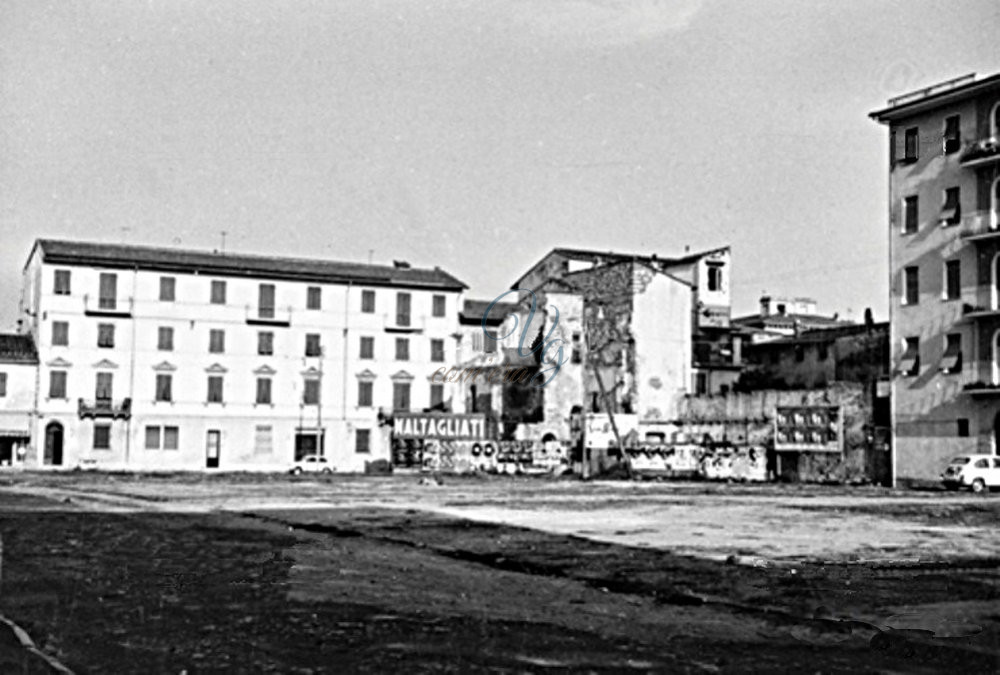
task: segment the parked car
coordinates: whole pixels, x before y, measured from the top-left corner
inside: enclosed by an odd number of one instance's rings
[[[312,473],[329,474],[333,473],[333,468],[324,456],[311,454],[304,456],[294,464],[290,471],[291,475],[299,475],[303,473]]]
[[[946,488],[953,489],[968,488],[977,493],[983,492],[994,487],[1000,487],[1000,456],[985,454],[971,454],[958,456],[952,459],[941,476],[942,482]]]

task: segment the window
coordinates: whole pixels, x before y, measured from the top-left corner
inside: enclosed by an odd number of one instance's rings
[[[411,300],[411,293],[399,292],[397,296],[396,325],[404,327],[410,326],[411,314],[410,316]]]
[[[275,286],[272,284],[260,284],[258,296],[258,317],[268,319],[274,318],[275,314]]]
[[[818,352],[817,357],[819,361],[826,361],[829,356],[829,345],[826,343],[820,343],[818,346]]]
[[[903,234],[911,234],[917,232],[919,225],[919,202],[917,196],[909,196],[904,199],[903,206]]]
[[[708,291],[722,291],[723,275],[723,271],[720,265],[709,264],[707,271],[707,287]]]
[[[211,289],[210,302],[213,304],[226,304],[226,281],[214,280],[211,283]]]
[[[489,340],[485,335],[484,331],[478,328],[472,333],[472,350],[475,352],[481,352],[485,351],[485,346],[484,342]]]
[[[109,450],[111,446],[110,441],[110,433],[111,429],[110,425],[102,424],[95,424],[93,436],[93,449],[98,450]]]
[[[308,310],[317,310],[321,309],[321,303],[322,293],[320,287],[312,286],[307,288],[307,298],[306,305]]]
[[[950,260],[945,262],[945,288],[944,299],[949,300],[961,299],[961,284],[960,261],[956,260]]]
[[[258,341],[257,350],[259,355],[273,355],[273,333],[268,331],[258,332]]]
[[[175,295],[176,279],[173,277],[160,277],[159,282],[159,297],[160,301],[171,302],[175,301]]]
[[[946,334],[945,341],[945,348],[940,366],[941,370],[945,373],[950,374],[960,373],[962,369],[962,342],[960,333]]]
[[[273,427],[270,425],[258,425],[255,427],[254,448],[254,455],[265,455],[273,453]]]
[[[210,336],[209,353],[224,353],[225,349],[225,333],[223,329],[210,329]]]
[[[155,401],[168,402],[172,401],[172,375],[168,374],[157,374],[156,378]]]
[[[161,351],[173,351],[174,329],[171,327],[162,327],[158,327],[158,337],[157,348]]]
[[[52,326],[52,346],[68,346],[68,322],[64,321],[53,321]]]
[[[444,362],[445,358],[444,351],[444,340],[440,339],[431,339],[431,362]]]
[[[444,317],[446,314],[446,297],[443,295],[434,295],[433,300],[432,313],[434,317]]]
[[[396,360],[402,360],[404,361],[409,360],[409,338],[396,338],[395,343],[395,356]]]
[[[957,436],[962,437],[967,437],[970,435],[969,430],[969,418],[957,418]]]
[[[904,161],[908,163],[917,161],[919,154],[919,131],[917,127],[913,127],[905,130],[904,147]]]
[[[0,372],[0,397],[5,397],[7,394],[7,373],[3,372]]]
[[[940,216],[940,220],[942,224],[947,225],[957,224],[961,220],[960,197],[960,187],[951,187],[944,190],[942,210]]]
[[[362,290],[362,302],[361,311],[364,313],[375,313],[375,290]]]
[[[165,450],[177,450],[179,446],[179,428],[175,426],[145,426],[145,448],[152,450],[162,449]]]
[[[410,410],[410,382],[393,382],[393,410],[398,411],[406,411]]]
[[[257,404],[272,404],[272,382],[271,378],[265,377],[258,377],[256,380],[256,398],[255,400]]]
[[[960,115],[954,115],[945,118],[945,127],[943,137],[943,149],[945,154],[950,154],[959,150],[961,145],[960,124]]]
[[[911,266],[904,268],[904,275],[903,304],[912,305],[919,303],[919,287],[918,266]]]
[[[902,375],[913,376],[918,374],[920,366],[919,351],[919,338],[915,337],[909,337],[904,339],[904,352],[901,359],[899,370]]]
[[[362,336],[360,339],[360,359],[374,359],[374,337]]]
[[[49,378],[49,399],[65,399],[67,388],[67,372],[62,370],[51,370]]]
[[[695,391],[696,395],[704,395],[708,393],[708,377],[707,373],[701,372],[695,373]]]
[[[101,273],[99,276],[99,300],[98,305],[100,309],[114,310],[117,306],[117,275],[113,273]]]
[[[109,401],[112,399],[113,377],[112,373],[101,372],[96,374],[95,399],[98,401]]]
[[[582,341],[580,332],[573,332],[572,337],[571,364],[578,364],[582,363],[582,351],[581,347]]]
[[[321,356],[322,352],[319,334],[307,334],[306,337],[305,352],[305,356],[310,357],[316,357]]]
[[[212,403],[223,403],[223,376],[209,376],[208,381],[207,402]]]
[[[70,295],[71,291],[71,272],[68,270],[55,270],[54,275],[54,294],[59,295]]]
[[[371,407],[373,404],[373,383],[370,381],[363,380],[358,382],[358,407]]]
[[[444,401],[444,388],[443,384],[430,384],[430,408],[437,408],[442,406]]]
[[[98,337],[97,346],[100,348],[113,348],[115,345],[115,326],[112,324],[98,324]]]
[[[311,378],[304,380],[303,399],[303,403],[307,405],[317,405],[320,401],[320,380]]]
[[[355,447],[356,453],[363,454],[370,452],[370,437],[371,433],[369,429],[356,429],[356,440]]]

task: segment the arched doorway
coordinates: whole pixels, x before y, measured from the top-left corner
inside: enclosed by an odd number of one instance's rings
[[[43,462],[44,465],[57,466],[61,466],[63,461],[63,443],[64,435],[63,426],[57,422],[51,422],[46,426],[45,433],[45,440]]]

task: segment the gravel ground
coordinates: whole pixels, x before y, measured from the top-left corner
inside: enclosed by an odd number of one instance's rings
[[[825,487],[605,482],[495,478],[444,479],[444,484],[422,484],[417,476],[316,480],[271,476],[142,476],[11,474],[0,478],[0,532],[4,546],[0,612],[24,626],[40,646],[80,673],[325,672],[602,672],[997,672],[1000,668],[1000,529],[1000,497]],[[10,646],[0,639],[0,666],[14,662]]]

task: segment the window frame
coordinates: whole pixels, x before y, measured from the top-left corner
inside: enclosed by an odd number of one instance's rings
[[[919,230],[919,195],[908,195],[903,198],[902,203],[902,222],[901,233],[904,235],[916,234]]]
[[[312,377],[308,377],[303,380],[302,405],[320,405],[321,401],[321,390],[319,378]]]
[[[99,323],[98,325],[97,348],[106,349],[111,349],[115,348],[115,324],[111,323]]]
[[[157,335],[157,351],[163,351],[170,352],[174,351],[174,328],[171,326],[158,326]]]
[[[68,371],[64,369],[50,369],[49,376],[48,399],[57,400],[68,400]]]
[[[210,285],[210,304],[221,305],[227,304],[227,282],[224,280],[211,280]]]
[[[907,266],[903,268],[902,291],[901,304],[908,306],[918,305],[920,292],[919,283],[919,266]],[[911,278],[911,271],[912,273],[912,281]]]
[[[224,397],[224,378],[220,375],[209,375],[207,379],[207,389],[206,403],[217,403],[222,404],[225,402]]]
[[[432,316],[437,318],[446,317],[447,298],[444,294],[434,294],[432,297]]]
[[[943,154],[947,155],[957,152],[961,149],[961,118],[960,114],[953,114],[945,117],[943,122],[942,143]],[[949,123],[954,119],[954,133],[949,136]]]
[[[69,346],[69,322],[61,320],[53,320],[51,326],[51,346]]]
[[[157,373],[155,379],[154,402],[173,402],[172,391],[172,374],[168,373]]]
[[[359,343],[359,360],[374,360],[375,356],[375,337],[371,336],[360,336]]]
[[[322,310],[322,287],[318,286],[307,286],[306,309],[309,310]]]
[[[905,128],[904,135],[904,152],[902,160],[905,163],[912,163],[918,161],[920,156],[920,145],[919,126]],[[911,139],[912,141],[912,149],[911,146]]]
[[[272,378],[268,376],[259,376],[256,378],[255,391],[255,405],[273,405],[273,387]]]
[[[394,352],[396,361],[410,361],[410,342],[409,338],[401,337],[395,337],[395,348]]]
[[[944,286],[942,296],[942,301],[947,301],[960,300],[962,296],[961,289],[961,263],[959,259],[953,259],[944,261]]]
[[[362,289],[361,302],[361,313],[367,313],[371,314],[376,312],[376,298],[375,291],[371,289]]]
[[[257,354],[264,356],[273,356],[274,352],[274,331],[257,331]]]
[[[209,353],[214,354],[225,354],[225,329],[210,329],[209,334]]]
[[[176,302],[176,277],[172,276],[159,276],[159,300],[162,302]]]
[[[357,398],[357,407],[362,408],[369,408],[374,407],[374,384],[372,380],[363,379],[358,381]]]
[[[67,269],[55,269],[53,277],[53,295],[63,295],[68,296],[72,294],[72,277],[71,270]]]
[[[321,357],[322,355],[321,333],[309,333],[305,335],[306,341],[304,355],[307,357]]]
[[[92,438],[92,450],[102,450],[111,451],[111,424],[100,424],[94,424]],[[103,441],[100,445],[98,441]],[[99,436],[99,431],[101,432]]]
[[[355,454],[371,454],[371,429],[355,429]],[[362,444],[362,438],[364,441]]]

